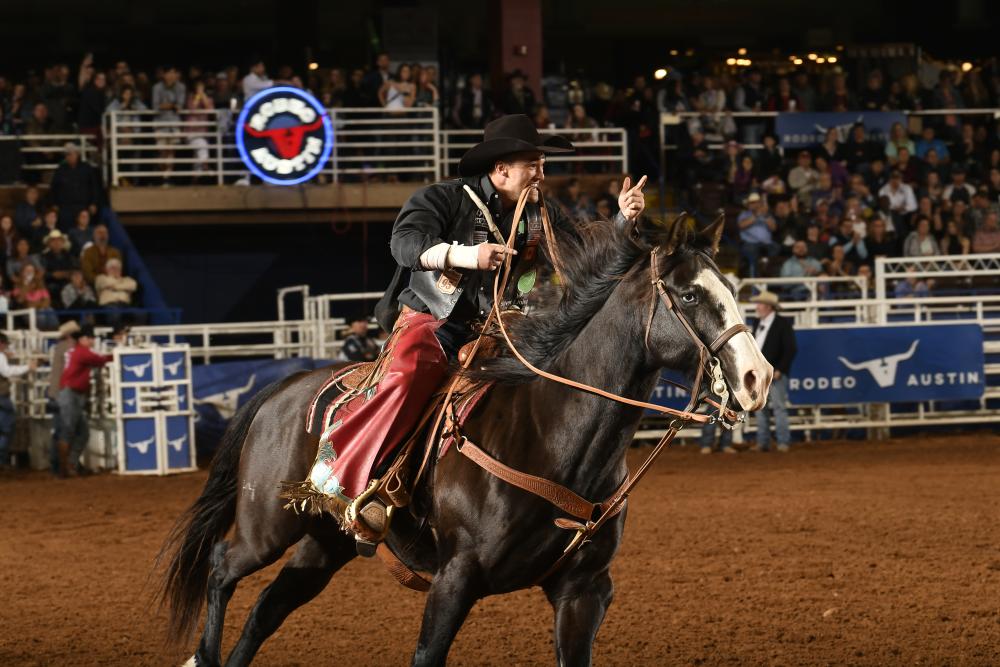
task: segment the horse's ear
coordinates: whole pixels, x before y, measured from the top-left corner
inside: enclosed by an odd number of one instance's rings
[[[667,227],[668,230],[666,235],[659,244],[668,255],[676,251],[682,245],[686,242],[689,230],[688,219],[686,212],[682,212]]]
[[[714,258],[717,253],[725,225],[725,215],[721,210],[719,215],[714,222],[704,229],[699,234],[699,238],[703,243],[711,256]]]

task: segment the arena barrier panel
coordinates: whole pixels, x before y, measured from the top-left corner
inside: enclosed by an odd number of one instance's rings
[[[197,470],[194,436],[194,418],[190,349],[185,345],[170,346],[120,347],[114,349],[111,373],[111,388],[116,426],[118,473],[123,474],[148,474],[162,475]]]

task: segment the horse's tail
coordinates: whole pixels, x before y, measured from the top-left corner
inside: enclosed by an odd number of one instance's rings
[[[223,538],[234,522],[241,452],[251,424],[260,407],[284,385],[284,381],[278,381],[261,390],[236,412],[226,429],[211,465],[209,477],[200,496],[176,522],[156,559],[158,564],[169,557],[159,595],[160,604],[169,606],[168,641],[177,642],[187,639],[197,622],[206,593],[211,564],[212,547]]]

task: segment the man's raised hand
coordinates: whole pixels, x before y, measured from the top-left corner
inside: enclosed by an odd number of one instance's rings
[[[626,176],[618,200],[619,207],[624,217],[629,220],[634,220],[642,213],[645,207],[645,203],[642,189],[647,180],[647,176],[643,175],[636,184],[632,187],[630,177]]]

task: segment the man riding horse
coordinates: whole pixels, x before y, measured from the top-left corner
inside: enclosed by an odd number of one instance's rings
[[[507,115],[486,125],[483,141],[469,150],[459,162],[460,178],[426,186],[414,193],[402,208],[393,227],[390,249],[399,266],[391,284],[375,311],[380,324],[392,333],[380,363],[377,381],[367,383],[369,390],[349,403],[338,404],[322,427],[320,451],[310,479],[318,492],[350,502],[364,491],[373,471],[395,452],[403,439],[416,428],[431,394],[440,387],[462,346],[474,338],[474,324],[485,320],[493,305],[492,278],[510,252],[512,284],[504,298],[514,304],[534,286],[542,230],[540,202],[553,227],[564,229],[574,225],[558,207],[542,201],[538,188],[544,180],[545,155],[574,152],[573,144],[559,135],[542,139],[527,115]],[[618,201],[620,208],[615,224],[638,218],[645,206],[641,190],[645,177],[633,186],[626,176]],[[506,246],[519,196],[527,189],[527,205],[511,249]]]

